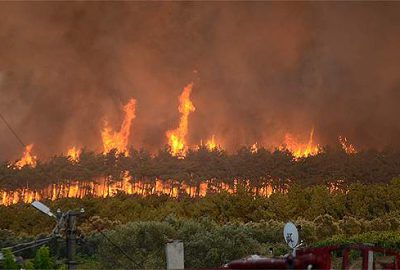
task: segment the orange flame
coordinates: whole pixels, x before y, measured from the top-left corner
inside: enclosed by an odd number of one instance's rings
[[[205,145],[209,151],[212,151],[217,148],[217,144],[215,138],[215,137],[216,136],[212,135],[211,139],[208,140]]]
[[[131,126],[132,122],[135,118],[136,100],[131,98],[130,100],[124,107],[125,116],[120,129],[119,132],[113,132],[111,128],[106,121],[102,133],[103,149],[104,149],[103,153],[105,154],[109,152],[113,149],[117,149],[117,152],[125,154],[127,157],[128,151],[127,149]]]
[[[353,154],[357,153],[357,151],[353,145],[348,141],[346,137],[339,136],[338,139],[341,145],[343,150],[348,154]]]
[[[68,149],[67,155],[70,160],[76,162],[80,161],[79,160],[80,154],[81,154],[81,150],[77,148],[74,145],[72,148]]]
[[[191,90],[192,92],[193,83],[191,83],[185,87],[182,93],[179,97],[179,105],[178,109],[181,114],[179,125],[177,129],[167,131],[166,134],[170,148],[171,153],[173,156],[184,157],[187,151],[186,138],[188,131],[188,117],[190,113],[195,111],[195,107],[190,99]]]
[[[250,148],[251,153],[255,154],[256,153],[258,152],[258,146],[257,142],[253,144]]]
[[[133,195],[134,194],[143,196],[156,195],[167,195],[174,198],[178,197],[183,194],[193,197],[203,197],[210,193],[225,191],[229,193],[235,193],[237,190],[238,182],[234,180],[234,186],[225,183],[221,183],[217,186],[208,181],[204,181],[197,185],[192,185],[188,183],[171,180],[165,181],[157,179],[153,182],[146,182],[140,181],[132,182],[130,177],[127,173],[122,181],[110,183],[103,178],[95,182],[79,181],[62,182],[58,184],[52,184],[47,187],[40,190],[32,190],[28,188],[24,188],[12,191],[0,190],[0,205],[12,205],[20,202],[29,203],[35,200],[45,199],[54,200],[65,198],[84,198],[85,196],[102,197],[111,197],[116,195],[121,192],[127,194]],[[267,185],[259,188],[251,187],[250,180],[245,183],[241,183],[247,188],[256,195],[269,197],[274,191],[271,185]]]
[[[31,154],[32,148],[33,148],[33,144],[28,144],[30,145],[26,145],[23,155],[21,159],[15,163],[15,166],[20,169],[25,166],[29,166],[34,167],[36,166],[36,161],[37,157],[36,156]]]
[[[298,142],[296,138],[292,135],[288,133],[285,135],[284,146],[280,149],[286,149],[290,151],[295,158],[307,157],[310,156],[318,154],[320,151],[320,149],[318,145],[314,145],[313,141],[314,129],[315,128],[312,128],[310,133],[308,142],[304,143]]]

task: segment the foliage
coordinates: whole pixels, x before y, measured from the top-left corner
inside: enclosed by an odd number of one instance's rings
[[[115,230],[108,232],[108,236],[114,244],[115,243],[128,253],[132,260],[129,259],[122,255],[120,250],[115,248],[110,242],[105,240],[100,243],[98,251],[98,255],[101,263],[104,267],[109,269],[114,268],[122,268],[141,269],[146,268],[151,269],[160,267],[160,265],[165,265],[165,260],[164,247],[167,240],[173,237],[173,230],[168,224],[155,222],[137,223],[129,223],[123,226],[119,226]]]
[[[254,154],[249,147],[242,147],[237,152],[230,154],[220,148],[209,152],[204,146],[195,151],[191,150],[183,160],[172,156],[167,149],[162,149],[154,155],[144,150],[131,149],[128,157],[113,150],[106,154],[93,152],[83,149],[79,161],[72,161],[66,156],[61,155],[53,157],[45,161],[39,161],[36,167],[32,168],[28,166],[18,169],[6,162],[0,163],[0,186],[2,190],[14,190],[24,188],[28,185],[32,189],[39,190],[53,184],[59,185],[78,180],[82,183],[96,181],[100,178],[104,178],[110,183],[121,182],[124,174],[128,170],[134,183],[139,181],[154,184],[156,179],[181,185],[184,181],[188,185],[195,187],[201,182],[208,182],[210,193],[221,189],[222,184],[232,187],[235,183],[242,184],[249,189],[248,182],[254,193],[270,185],[276,191],[284,191],[291,185],[308,186],[318,184],[324,184],[330,187],[333,183],[337,189],[347,189],[353,184],[359,183],[366,184],[387,183],[400,176],[400,152],[386,150],[382,151],[368,150],[349,155],[339,147],[330,148],[326,147],[319,155],[295,159],[289,151],[276,149],[272,150],[261,148]],[[320,210],[328,206],[323,204]],[[373,198],[379,193],[371,194]]]
[[[98,216],[91,216],[87,221],[82,224],[81,223],[80,230],[84,233],[92,233],[99,230],[101,231],[110,229],[120,224],[121,223],[117,220],[111,220],[107,217],[102,218]]]
[[[3,268],[6,269],[18,269],[18,266],[15,260],[15,258],[10,249],[2,249],[2,253],[4,258],[3,263]]]
[[[233,154],[228,154],[220,149],[212,151],[202,148],[197,151],[189,151],[185,159],[178,159],[170,155],[167,149],[160,150],[157,155],[150,155],[147,151],[131,149],[129,157],[112,152],[105,155],[84,150],[78,162],[73,162],[64,156],[57,156],[45,162],[39,162],[36,168],[25,167],[19,171],[5,163],[0,166],[0,188],[7,191],[25,187],[27,182],[32,189],[40,189],[52,184],[67,184],[77,179],[83,184],[102,178],[109,183],[120,183],[126,170],[132,177],[132,182],[148,183],[150,190],[157,180],[174,183],[178,188],[177,198],[156,194],[147,196],[120,194],[114,197],[98,198],[89,195],[82,199],[68,198],[44,202],[54,209],[68,210],[84,207],[86,215],[80,218],[79,230],[86,236],[78,251],[82,269],[105,268],[142,268],[146,269],[165,268],[165,244],[172,239],[183,240],[185,252],[185,268],[205,268],[218,267],[229,261],[253,254],[270,255],[270,249],[277,256],[289,252],[283,242],[282,229],[285,222],[291,220],[300,227],[300,234],[306,246],[321,246],[331,244],[356,243],[371,243],[394,248],[400,248],[399,230],[400,224],[400,153],[369,151],[348,155],[337,149],[327,149],[319,155],[295,160],[288,151],[268,151],[260,148],[255,154],[245,147]],[[37,238],[45,232],[51,232],[55,222],[26,204],[20,203],[8,207],[0,206],[0,247],[6,247]],[[50,254],[64,254],[64,247],[51,245],[37,250],[33,260],[25,263],[24,268],[51,269],[54,265]],[[208,182],[207,196],[187,196],[183,191],[183,184],[198,188],[201,182]],[[111,241],[121,247],[132,259],[128,259],[122,252],[102,236],[97,230],[103,231]],[[8,254],[7,268],[17,268],[12,254]],[[269,196],[259,195],[258,191],[271,187],[275,191]],[[33,257],[32,251],[26,251],[22,257]]]
[[[131,268],[165,268],[165,257],[164,250],[166,242],[173,239],[183,240],[185,252],[185,266],[189,268],[197,268],[218,267],[229,261],[241,258],[251,254],[257,254],[266,255],[270,254],[270,247],[274,250],[274,255],[282,255],[287,253],[288,249],[283,243],[282,230],[284,223],[271,220],[267,221],[243,223],[239,222],[220,224],[208,218],[197,220],[178,219],[170,215],[163,221],[132,222],[123,225],[119,225],[114,229],[106,232],[112,242],[123,248],[136,263],[133,263],[119,252],[114,246],[104,238],[99,241],[97,233],[89,235],[87,240],[92,243],[97,243],[97,251],[81,250],[82,256],[96,256],[102,268],[118,268],[125,264]],[[375,243],[387,247],[400,248],[398,233],[393,231],[381,232],[364,232],[355,236],[348,233],[353,230],[361,232],[360,228],[368,231],[368,221],[347,217],[343,220],[336,221],[330,215],[323,215],[316,218],[317,223],[303,219],[299,219],[293,222],[301,226],[300,231],[301,237],[305,242],[306,246],[319,246],[329,244],[358,243]],[[341,224],[349,224],[351,228],[343,230]],[[337,230],[336,235],[329,233],[333,226]]]
[[[31,260],[27,260],[24,264],[24,267],[23,268],[27,270],[30,270],[35,269],[34,266],[33,262]]]
[[[36,253],[33,264],[35,269],[52,269],[52,267],[53,265],[51,260],[49,248],[46,246],[41,246],[36,252]]]
[[[99,247],[98,254],[101,265],[105,268],[116,268],[120,267],[152,269],[165,267],[165,244],[171,239],[179,239],[184,242],[185,254],[185,266],[191,268],[220,266],[225,263],[233,259],[240,258],[249,254],[259,251],[261,246],[257,241],[251,237],[252,233],[248,227],[244,226],[233,225],[218,226],[214,223],[209,221],[204,221],[200,223],[188,221],[179,221],[173,222],[147,222],[129,223],[125,225],[119,226],[113,231],[107,233],[112,242],[116,243],[126,251],[133,260],[133,262],[120,254],[122,253],[106,240],[102,241]]]
[[[360,221],[352,217],[345,216],[339,223],[340,228],[343,233],[347,236],[349,236],[361,233],[362,229],[362,221]]]
[[[330,236],[336,235],[338,233],[339,229],[338,225],[335,221],[331,215],[325,214],[326,215],[321,215],[317,217],[314,221],[314,224],[317,224],[316,231],[317,235],[320,239],[324,239]]]
[[[400,235],[398,232],[390,231],[383,232],[368,232],[351,236],[349,237],[342,235],[337,235],[333,237],[317,243],[314,245],[317,246],[339,245],[346,244],[357,243],[374,244],[383,247],[396,249],[400,249]]]
[[[0,229],[0,248],[3,248],[11,246],[16,244],[17,238],[17,237],[13,231],[6,229]]]
[[[85,197],[84,199],[69,198],[52,201],[44,201],[53,209],[67,210],[85,208],[85,216],[80,218],[82,223],[80,229],[86,234],[96,230],[95,226],[101,229],[112,229],[119,224],[137,221],[162,221],[171,215],[181,219],[199,220],[206,217],[215,222],[221,224],[236,222],[247,223],[251,222],[263,224],[264,221],[281,224],[289,220],[297,220],[304,225],[304,229],[309,231],[315,229],[315,234],[307,233],[306,240],[308,242],[334,235],[342,231],[348,235],[367,231],[398,230],[400,223],[400,200],[396,194],[400,192],[400,186],[394,182],[389,184],[361,185],[352,185],[348,192],[324,192],[322,186],[313,186],[305,188],[294,188],[285,193],[275,193],[268,197],[260,196],[255,196],[245,191],[239,191],[235,194],[224,192],[207,195],[201,198],[182,197],[177,199],[162,195],[141,196],[120,194],[116,197],[102,198]],[[44,232],[50,232],[54,226],[53,221],[26,203],[0,207],[0,247],[6,247],[21,242],[20,237],[31,237]],[[379,188],[379,197],[372,198],[362,194],[369,194]],[[380,210],[368,207],[369,204],[391,206]],[[353,203],[359,206],[353,208]]]

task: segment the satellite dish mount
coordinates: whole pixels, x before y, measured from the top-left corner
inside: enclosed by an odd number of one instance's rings
[[[302,243],[299,244],[299,234],[297,228],[292,222],[289,222],[285,224],[283,233],[285,241],[292,250],[293,257],[297,253],[295,252],[297,247],[299,247]]]

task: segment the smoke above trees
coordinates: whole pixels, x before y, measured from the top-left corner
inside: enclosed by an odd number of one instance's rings
[[[256,142],[266,146],[278,146],[288,132],[307,139],[310,129],[314,128],[314,140],[321,145],[336,143],[338,136],[344,135],[360,149],[392,147],[399,148],[400,122],[396,119],[400,109],[397,103],[400,98],[399,84],[400,44],[400,3],[385,3],[150,3],[1,3],[0,16],[0,111],[20,135],[26,144],[34,143],[38,156],[47,156],[66,151],[70,146],[85,147],[98,151],[102,150],[101,131],[105,119],[116,130],[122,121],[121,107],[132,98],[137,99],[136,114],[129,141],[136,149],[141,147],[154,151],[167,144],[166,131],[175,129],[179,121],[178,99],[183,87],[190,82],[194,83],[191,99],[197,110],[190,115],[187,141],[192,145],[213,135],[226,150],[236,150],[238,145],[250,145]],[[23,151],[5,125],[0,124],[0,160],[17,159]]]

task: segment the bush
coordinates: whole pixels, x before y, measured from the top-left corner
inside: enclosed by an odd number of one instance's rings
[[[169,224],[161,222],[137,222],[119,226],[114,230],[107,233],[109,239],[123,249],[133,259],[129,259],[120,252],[115,246],[105,239],[100,244],[98,250],[99,259],[102,266],[109,269],[114,268],[131,268],[135,269],[140,268],[144,269],[159,268],[165,268],[165,245],[168,240],[174,238],[174,230]]]
[[[400,235],[396,232],[369,232],[347,237],[343,235],[339,235],[335,236],[323,241],[314,244],[314,246],[342,245],[345,244],[357,243],[372,244],[383,247],[396,249],[400,249]]]
[[[36,253],[33,264],[35,269],[51,269],[53,268],[53,264],[51,260],[49,248],[46,246],[41,246],[36,252]]]
[[[347,236],[355,235],[356,234],[360,234],[362,231],[363,227],[360,221],[356,219],[353,217],[346,216],[342,219],[344,220],[339,221],[339,225],[341,232]]]
[[[18,269],[18,266],[15,260],[15,258],[10,249],[2,249],[2,252],[4,257],[3,264],[3,268],[6,269]]]
[[[314,220],[314,224],[316,224],[316,230],[317,236],[319,239],[323,239],[334,236],[334,235],[338,234],[339,230],[339,226],[338,225],[335,221],[332,216],[326,214],[324,215],[319,216]]]

